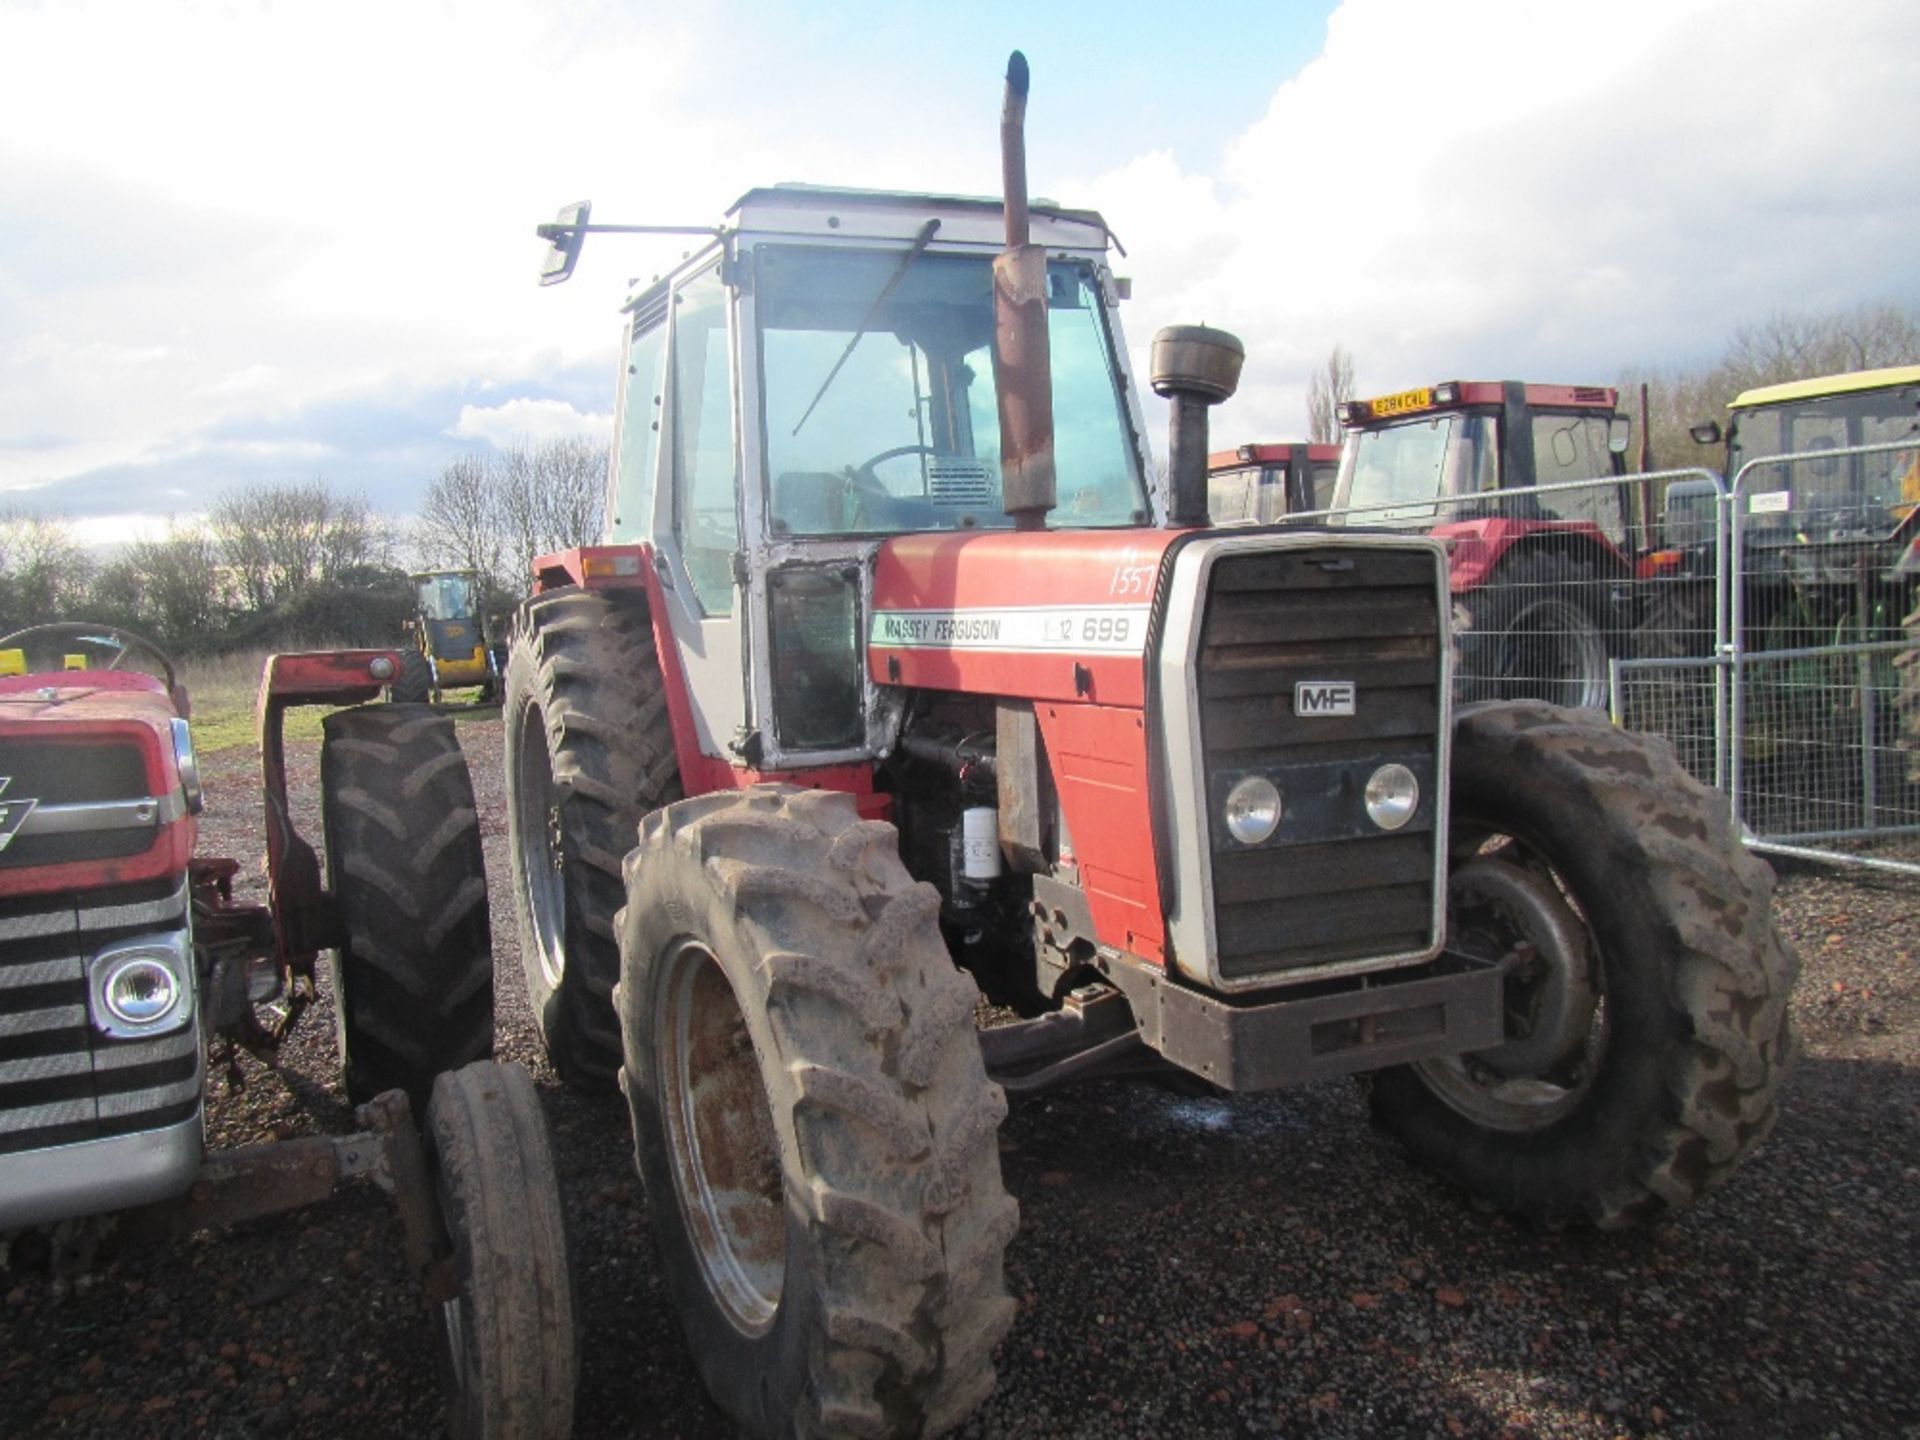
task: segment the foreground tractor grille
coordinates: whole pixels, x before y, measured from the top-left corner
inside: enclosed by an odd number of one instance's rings
[[[1343,545],[1221,555],[1212,568],[1196,660],[1218,974],[1235,982],[1349,960],[1410,955],[1434,942],[1435,812],[1439,799],[1443,683],[1437,557],[1429,550]],[[1282,821],[1271,839],[1252,846],[1235,841],[1223,823],[1227,792],[1247,775],[1265,776],[1283,795]],[[1420,783],[1420,806],[1403,829],[1385,832],[1367,817],[1363,796],[1369,777],[1390,761],[1406,766]]]
[[[172,883],[89,896],[85,907],[9,904],[0,907],[0,1155],[165,1127],[190,1119],[199,1103],[202,1073],[198,1022],[152,1039],[113,1039],[99,1033],[90,1022],[87,961],[113,942],[185,928],[187,921],[187,888]]]

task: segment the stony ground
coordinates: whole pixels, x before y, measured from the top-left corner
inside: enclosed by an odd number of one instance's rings
[[[1778,912],[1807,963],[1796,1005],[1807,1055],[1785,1090],[1779,1130],[1728,1189],[1676,1221],[1623,1236],[1535,1234],[1483,1213],[1413,1168],[1367,1125],[1356,1089],[1345,1083],[1235,1101],[1181,1098],[1145,1085],[1100,1084],[1016,1105],[1002,1135],[1006,1178],[1024,1213],[1007,1265],[1021,1313],[1002,1353],[1000,1388],[964,1433],[976,1436],[1220,1436],[1280,1432],[1335,1436],[1920,1436],[1920,962],[1920,882],[1799,870],[1782,878]],[[412,1437],[443,1425],[425,1322],[402,1276],[397,1228],[378,1194],[349,1192],[308,1213],[114,1260],[75,1280],[29,1264],[0,1279],[0,1435]],[[723,1436],[664,1303],[619,1101],[563,1091],[539,1056],[525,1008],[512,915],[500,906],[495,931],[501,1052],[530,1066],[549,1106],[572,1220],[584,1349],[578,1435]],[[248,1062],[241,1091],[220,1093],[210,1110],[213,1143],[224,1146],[350,1126],[335,1080],[331,1015],[310,1012],[276,1072]],[[211,805],[203,853],[241,855],[259,894],[257,785],[251,755],[238,749],[208,758]],[[472,716],[460,726],[479,789],[495,896],[507,895],[498,718]],[[303,825],[317,837],[314,746],[293,757]]]

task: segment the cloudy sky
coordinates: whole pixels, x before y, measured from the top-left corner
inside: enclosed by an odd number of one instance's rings
[[[1236,0],[1208,5],[1035,6],[1023,0],[944,5],[356,0],[0,0],[0,506],[64,515],[99,542],[196,510],[238,484],[321,478],[400,515],[454,455],[518,439],[609,430],[618,306],[627,280],[671,265],[684,242],[596,240],[570,285],[540,290],[534,225],[568,201],[591,196],[597,220],[706,224],[750,186],[784,180],[995,193],[1000,75],[1014,45],[1033,62],[1028,162],[1034,193],[1103,210],[1128,249],[1128,339],[1139,356],[1159,324],[1201,320],[1237,331],[1249,345],[1242,393],[1215,417],[1221,441],[1298,436],[1308,377],[1336,342],[1353,352],[1363,392],[1462,376],[1610,382],[1627,365],[1711,359],[1733,328],[1776,312],[1919,300],[1920,7],[1907,0],[1619,0],[1593,7],[1506,0]]]

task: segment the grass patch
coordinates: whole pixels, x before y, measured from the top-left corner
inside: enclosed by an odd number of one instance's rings
[[[177,665],[178,676],[190,694],[195,747],[204,754],[240,747],[255,749],[258,743],[256,707],[261,677],[269,650],[237,651],[221,657],[184,660]],[[321,721],[327,707],[304,706],[287,710],[283,732],[288,740],[317,740],[322,736]]]

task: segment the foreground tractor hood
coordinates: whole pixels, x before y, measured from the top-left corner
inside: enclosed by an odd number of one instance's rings
[[[1181,531],[1140,529],[1102,532],[1036,531],[901,536],[884,543],[876,559],[867,653],[870,676],[878,684],[1138,708],[1146,701],[1144,657],[1154,595],[1163,558]]]
[[[117,886],[184,874],[197,829],[182,782],[174,704],[160,681],[140,673],[100,673],[79,681],[62,677],[28,676],[0,679],[0,850],[0,897]]]

